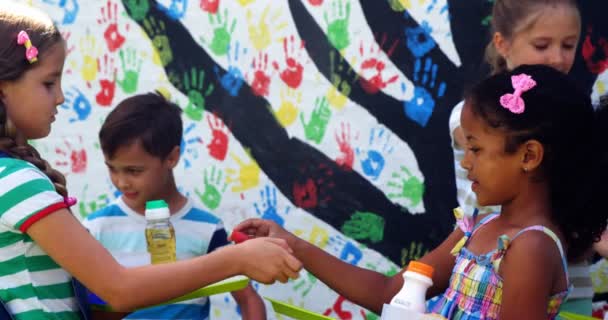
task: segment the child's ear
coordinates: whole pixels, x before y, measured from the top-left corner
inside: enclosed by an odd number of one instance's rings
[[[537,140],[528,140],[523,144],[522,149],[523,155],[521,163],[522,171],[527,172],[531,172],[538,168],[541,164],[544,157],[544,146]]]
[[[181,152],[180,146],[175,146],[171,152],[168,155],[165,160],[165,162],[172,170],[178,164],[180,156],[180,152]]]
[[[510,49],[510,43],[508,39],[503,36],[500,32],[495,32],[493,36],[492,41],[497,53],[501,55],[503,58],[507,59]]]

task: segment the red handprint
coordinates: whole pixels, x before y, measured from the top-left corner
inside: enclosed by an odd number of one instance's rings
[[[293,188],[294,204],[299,207],[305,209],[311,209],[317,207],[318,203],[317,192],[317,188],[314,182],[310,177],[304,183],[294,182]]]
[[[262,52],[260,52],[258,57],[254,57],[252,64],[254,69],[254,78],[251,85],[252,90],[255,96],[267,96],[269,93],[269,88],[271,80],[270,75],[266,73],[268,69],[268,55]]]
[[[300,208],[309,209],[315,208],[319,205],[324,205],[331,199],[328,195],[330,189],[334,188],[335,184],[332,180],[333,173],[332,169],[323,164],[316,167],[308,165],[300,169],[300,172],[299,176],[301,180],[296,180],[293,185],[293,190],[294,204]]]
[[[213,14],[217,13],[219,5],[220,0],[201,0],[200,3],[200,7],[202,10],[211,14]]]
[[[56,165],[60,167],[66,167],[70,166],[70,171],[73,173],[83,173],[86,171],[87,163],[87,154],[85,149],[74,149],[70,143],[66,139],[65,142],[66,148],[62,149],[58,147],[55,150],[56,154],[60,156],[62,159],[56,161]],[[82,137],[79,137],[81,144],[82,142]],[[69,163],[67,158],[69,157]]]
[[[273,65],[276,70],[280,72],[280,78],[290,87],[294,89],[298,88],[301,84],[303,71],[303,65],[298,59],[303,51],[304,45],[304,41],[300,41],[299,46],[296,41],[295,36],[291,35],[290,37],[285,37],[283,40],[283,47],[285,58],[285,67],[281,72],[277,61],[273,62]]]
[[[336,131],[335,136],[337,142],[341,153],[336,159],[336,163],[341,166],[346,170],[352,170],[353,165],[354,161],[354,151],[351,145],[351,130],[350,124],[341,123],[341,134]],[[354,138],[357,139],[357,137]]]
[[[359,80],[361,87],[369,94],[374,94],[385,88],[389,84],[398,80],[398,75],[394,75],[385,81],[382,75],[386,66],[384,62],[379,59],[379,56],[382,51],[381,48],[386,44],[386,34],[379,45],[375,44],[370,45],[369,51],[366,55],[363,42],[360,44],[359,53],[364,59],[360,67],[362,76]],[[387,55],[390,57],[395,49],[398,41],[395,41],[387,52]]]
[[[101,18],[97,20],[99,25],[108,25],[104,33],[104,37],[107,45],[110,52],[113,52],[117,50],[123,45],[125,41],[125,37],[121,35],[118,29],[118,7],[116,3],[112,3],[111,0],[108,0],[106,6],[101,8]],[[127,32],[128,30],[128,24],[127,26]]]
[[[597,46],[593,44],[591,37],[592,29],[593,28],[589,27],[585,40],[582,46],[582,53],[583,57],[586,62],[589,71],[595,74],[600,74],[608,69],[608,41],[604,38],[600,38],[597,42]]]
[[[212,140],[207,146],[210,156],[222,162],[225,158],[227,153],[229,140],[228,137],[228,130],[227,128],[220,118],[215,115],[208,115],[207,120],[209,125],[212,130]]]
[[[98,59],[98,64],[100,69],[100,73],[106,77],[99,80],[100,87],[100,91],[97,93],[96,98],[97,103],[101,106],[110,106],[114,97],[115,93],[116,83],[116,78],[117,70],[114,65],[114,58],[109,57],[107,54],[104,54],[103,60]]]
[[[339,319],[342,320],[350,320],[353,318],[352,313],[346,310],[343,310],[343,303],[347,301],[344,297],[340,296],[339,296],[332,307],[333,308],[329,308],[323,313],[325,316],[329,316],[332,312],[335,312]]]
[[[314,6],[320,6],[323,2],[323,0],[308,0],[309,3]]]

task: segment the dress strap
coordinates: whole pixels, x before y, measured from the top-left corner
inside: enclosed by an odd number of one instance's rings
[[[558,236],[550,229],[544,226],[540,225],[536,225],[528,227],[521,230],[513,237],[512,241],[525,232],[533,230],[544,232],[548,236],[553,239],[557,246],[560,253],[561,258],[563,267],[565,274],[568,286],[570,285],[568,274],[567,261],[564,249]]]
[[[499,217],[499,214],[497,213],[492,213],[488,214],[479,221],[475,226],[472,232],[472,235],[484,225]]]

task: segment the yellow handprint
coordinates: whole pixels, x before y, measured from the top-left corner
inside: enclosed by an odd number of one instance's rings
[[[285,128],[292,124],[296,121],[298,113],[298,108],[302,100],[302,93],[293,89],[289,88],[283,88],[280,93],[281,103],[279,109],[275,112],[275,116],[278,120],[281,125]]]
[[[244,7],[254,2],[256,0],[238,0],[237,2],[243,7]]]
[[[232,186],[231,190],[237,193],[245,191],[254,188],[258,186],[260,181],[260,174],[261,170],[258,165],[246,150],[246,154],[249,161],[250,162],[246,163],[240,158],[232,153],[229,155],[234,159],[238,165],[240,169],[227,169],[227,183],[238,182],[237,185]]]
[[[331,85],[326,95],[327,99],[329,103],[334,109],[339,110],[343,109],[348,101],[348,98],[336,89],[338,87]],[[349,84],[342,83],[342,87]]]
[[[272,43],[272,34],[276,35],[281,33],[279,32],[288,26],[287,22],[278,20],[283,16],[281,10],[277,9],[269,20],[273,23],[272,29],[267,22],[267,16],[270,12],[270,5],[267,5],[264,9],[260,18],[256,25],[251,9],[247,11],[247,20],[249,35],[251,41],[255,49],[261,51],[267,48]],[[276,37],[275,41],[280,42],[283,37]]]
[[[83,58],[81,71],[81,75],[84,81],[89,82],[93,81],[97,78],[98,68],[98,58],[101,53],[101,48],[97,45],[95,37],[91,34],[87,34],[82,38],[80,40],[80,48],[82,48]]]

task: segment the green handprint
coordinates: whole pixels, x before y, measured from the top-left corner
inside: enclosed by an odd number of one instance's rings
[[[412,175],[408,169],[404,166],[401,166],[401,172],[394,172],[392,175],[393,180],[388,183],[388,186],[398,189],[398,193],[389,193],[388,196],[391,199],[404,198],[410,200],[410,206],[413,207],[417,206],[422,200],[424,192],[424,185],[422,181],[418,178]],[[405,177],[401,175],[404,173]]]
[[[128,48],[125,50],[120,49],[119,54],[124,75],[123,80],[116,81],[125,93],[129,94],[133,93],[137,91],[138,85],[139,75],[141,71],[142,59],[137,57],[137,53],[136,49],[132,48]]]
[[[329,121],[331,116],[331,112],[328,101],[325,97],[317,97],[315,101],[316,106],[311,115],[308,123],[305,122],[303,113],[300,113],[300,119],[304,127],[305,133],[306,138],[319,144],[323,138]]]
[[[331,23],[328,15],[328,11],[324,12],[324,19],[328,27],[327,32],[329,40],[336,49],[339,50],[345,49],[350,43],[348,27],[351,7],[350,0],[346,0],[346,4],[344,7],[344,0],[334,0],[332,4],[332,18]]]
[[[132,19],[136,21],[140,21],[144,19],[148,13],[150,8],[149,0],[123,0],[123,2]]]
[[[227,29],[228,21],[229,21],[228,14],[228,9],[224,10],[223,18],[221,13],[215,15],[209,14],[209,20],[211,25],[215,26],[213,38],[210,47],[212,52],[217,55],[220,56],[227,54],[231,40],[231,36],[235,29],[236,25],[236,19],[233,19],[229,30]],[[205,41],[201,36],[201,41],[205,42]]]
[[[196,68],[192,68],[190,74],[186,73],[183,74],[183,89],[187,92],[188,100],[188,104],[184,111],[187,116],[194,121],[200,121],[202,118],[206,103],[206,98],[214,91],[214,85],[210,83],[207,87],[206,91],[203,92],[205,74],[204,70],[197,70]]]
[[[306,278],[302,277],[300,277],[300,279],[296,281],[296,285],[293,288],[294,291],[298,291],[302,288],[305,288],[302,290],[304,290],[301,295],[303,297],[307,296],[311,289],[313,288],[317,281],[317,279],[314,275],[309,272],[306,272],[307,277]]]
[[[373,313],[368,311],[368,312],[365,313],[365,319],[368,320],[378,320],[379,318],[379,316]]]
[[[385,222],[382,216],[369,212],[362,212],[356,211],[349,220],[345,222],[341,229],[344,234],[356,240],[364,240],[369,239],[373,244],[383,240]]]
[[[152,44],[157,51],[161,60],[162,65],[165,67],[173,61],[173,55],[168,36],[166,34],[166,27],[164,21],[159,21],[158,24],[154,17],[149,17],[143,21],[145,31],[152,40]]]
[[[90,214],[107,206],[110,202],[110,198],[105,194],[100,195],[96,199],[88,202],[85,196],[87,192],[88,188],[88,183],[84,188],[81,199],[78,203],[79,212],[82,218],[84,218]]]
[[[215,166],[212,166],[210,174],[208,169],[204,171],[204,184],[205,188],[203,193],[200,192],[198,188],[195,188],[195,192],[198,196],[201,201],[211,210],[213,210],[217,208],[221,202],[223,193],[226,191],[228,185],[223,176],[223,171],[217,170]]]
[[[396,12],[402,12],[406,10],[406,9],[402,1],[405,2],[405,0],[388,0],[389,4],[392,10]]]
[[[412,242],[409,248],[403,248],[401,251],[401,262],[402,266],[406,266],[411,261],[420,259],[422,257],[428,253],[428,249],[425,249],[423,244],[419,242],[418,243],[414,242]]]

